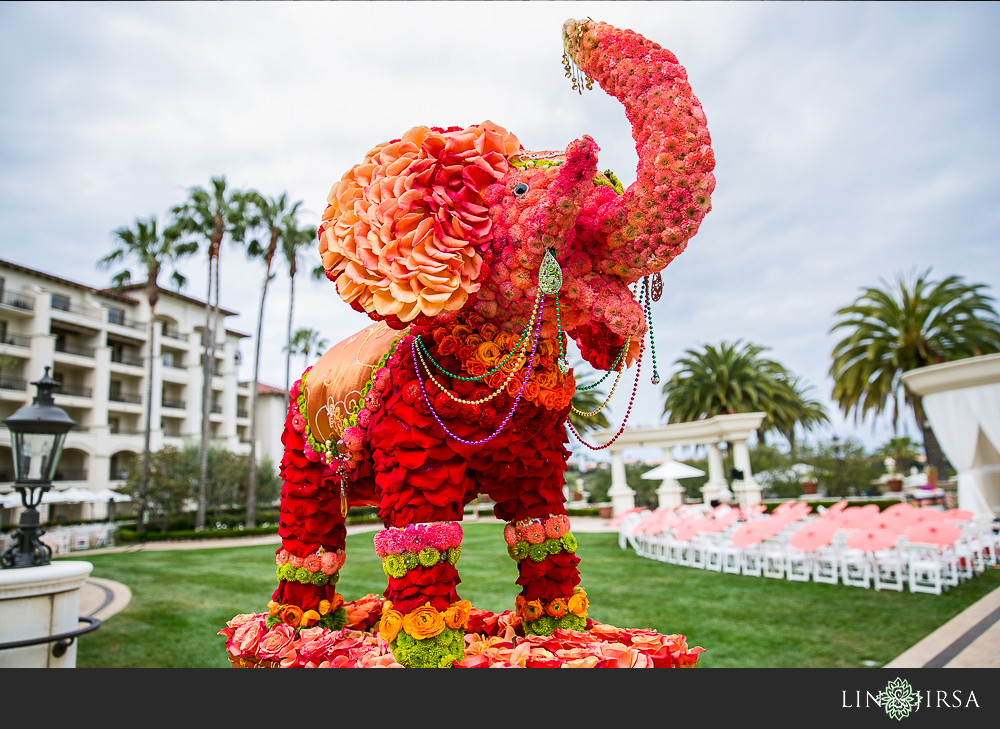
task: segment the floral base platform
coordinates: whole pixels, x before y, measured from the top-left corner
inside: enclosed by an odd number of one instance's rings
[[[586,619],[586,631],[558,629],[546,636],[524,634],[521,618],[509,611],[498,614],[472,608],[465,635],[465,657],[452,665],[459,668],[501,667],[552,668],[634,668],[695,667],[703,647],[688,648],[685,636],[660,634],[649,629],[623,629]],[[225,636],[229,659],[233,667],[278,667],[337,668],[402,667],[395,659],[388,643],[378,633],[384,599],[370,594],[362,599],[344,604],[348,619],[344,628],[335,630],[319,626],[297,629],[282,623],[266,628],[268,613],[235,616],[218,634]]]

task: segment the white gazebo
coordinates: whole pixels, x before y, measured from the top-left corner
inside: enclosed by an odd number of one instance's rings
[[[991,354],[920,368],[904,373],[901,379],[909,390],[922,398],[923,410],[945,455],[958,472],[958,508],[972,512],[979,518],[990,520],[1000,515],[1000,354]]]
[[[671,452],[672,447],[686,445],[706,445],[708,449],[709,480],[702,488],[704,503],[715,501],[726,503],[733,501],[724,472],[722,455],[718,447],[721,442],[732,443],[735,468],[743,473],[743,479],[733,484],[741,509],[761,501],[761,489],[753,478],[749,455],[746,442],[764,420],[765,412],[721,415],[698,421],[624,431],[609,448],[612,458],[612,484],[609,494],[613,506],[612,513],[616,515],[634,507],[635,491],[628,486],[622,453],[626,448],[645,447],[662,448],[665,466],[674,461]],[[657,492],[661,507],[680,503],[681,491],[675,477],[666,477]],[[613,430],[603,430],[594,435],[598,443],[607,443],[615,435]]]

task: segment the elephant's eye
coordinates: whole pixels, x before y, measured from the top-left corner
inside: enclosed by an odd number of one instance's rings
[[[521,183],[514,187],[513,192],[515,196],[520,197],[524,196],[528,192],[529,188],[527,184]]]

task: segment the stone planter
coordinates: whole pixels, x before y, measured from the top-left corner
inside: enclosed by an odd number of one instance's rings
[[[901,479],[890,479],[885,482],[887,487],[890,492],[902,492],[903,480]]]
[[[809,481],[801,483],[803,494],[806,495],[814,495],[817,493],[818,481]]]
[[[611,519],[613,511],[613,506],[610,504],[601,504],[598,508],[600,518],[607,519]]]

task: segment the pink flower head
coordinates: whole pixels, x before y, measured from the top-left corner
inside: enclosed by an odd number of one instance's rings
[[[376,371],[373,376],[372,381],[373,387],[376,392],[380,394],[384,394],[388,387],[391,377],[389,370],[386,366]]]
[[[300,434],[304,433],[306,425],[306,421],[301,412],[296,410],[293,415],[291,421],[291,425],[296,432]]]
[[[379,558],[383,558],[391,554],[388,550],[389,533],[388,530],[383,530],[375,534],[373,540],[375,552]]]
[[[239,626],[234,633],[229,650],[231,654],[236,656],[245,655],[254,655],[258,648],[259,643],[264,632],[264,625],[261,620],[256,619],[247,622]]]
[[[510,546],[514,546],[518,540],[515,528],[513,525],[508,523],[504,528],[504,538],[506,543]]]
[[[408,551],[417,552],[421,549],[427,546],[427,537],[423,529],[408,527],[401,536],[401,542],[402,551]]]
[[[290,555],[288,561],[289,564],[296,569],[301,568],[304,564],[303,558],[294,555]]]
[[[301,392],[301,380],[297,380],[292,386],[290,392],[290,400],[295,401],[297,400]]]
[[[284,565],[288,560],[290,555],[286,550],[282,549],[276,553],[276,565],[279,566]]]
[[[427,545],[439,550],[445,550],[452,546],[457,546],[461,541],[461,527],[455,522],[436,522],[427,526],[426,531]]]
[[[382,401],[378,394],[373,391],[369,391],[365,397],[364,403],[367,410],[373,413],[378,412],[382,407]]]
[[[306,557],[303,561],[303,567],[304,567],[311,572],[316,572],[321,570],[322,566],[322,558],[318,555],[314,553]]]
[[[345,445],[352,451],[359,451],[363,446],[364,436],[362,430],[355,426],[348,427],[343,433],[342,438]]]
[[[342,563],[340,556],[337,552],[332,552],[328,551],[322,555],[320,568],[323,573],[327,575],[332,575],[339,569]]]
[[[362,408],[357,414],[358,426],[363,429],[367,429],[371,422],[372,415],[370,410],[366,408]]]
[[[547,538],[560,538],[570,529],[570,523],[568,517],[564,515],[557,515],[549,518],[545,524],[545,532]]]
[[[295,629],[291,626],[283,623],[279,623],[271,628],[259,641],[257,649],[257,657],[262,659],[279,660],[287,648],[291,646],[295,638]]]
[[[313,448],[309,442],[305,442],[303,445],[303,452],[308,461],[315,462],[319,462],[321,459],[320,454]]]
[[[532,522],[525,526],[525,535],[528,542],[532,544],[538,544],[545,541],[545,530],[541,523],[536,522]]]

